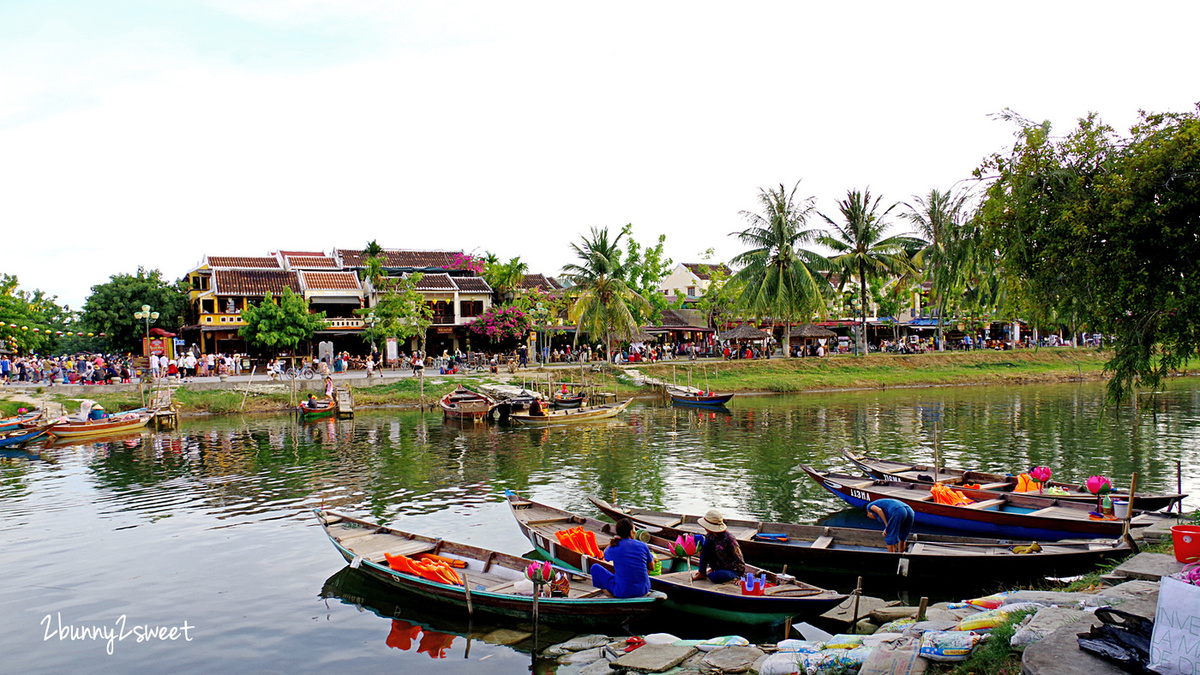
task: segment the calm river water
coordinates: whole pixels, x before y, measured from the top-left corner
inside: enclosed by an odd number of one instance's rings
[[[1006,470],[1044,463],[1066,480],[1105,472],[1124,485],[1135,469],[1145,490],[1174,489],[1177,459],[1183,461],[1185,492],[1200,489],[1200,380],[1180,380],[1155,400],[1143,397],[1141,408],[1102,409],[1102,384],[877,391],[782,397],[738,397],[725,413],[676,408],[645,400],[609,423],[539,429],[444,425],[438,413],[363,411],[353,420],[301,423],[287,415],[185,420],[180,430],[101,442],[49,447],[38,456],[10,453],[0,460],[0,553],[6,579],[0,599],[0,630],[5,672],[285,672],[526,673],[531,665],[527,652],[464,637],[465,623],[426,615],[420,604],[386,592],[348,571],[308,511],[322,504],[415,531],[521,554],[530,550],[501,502],[503,489],[590,514],[586,494],[618,494],[623,503],[697,512],[716,505],[730,515],[812,523],[842,510],[842,504],[807,481],[798,464],[849,468],[838,454],[846,446],[888,457],[932,461],[934,427],[947,464]],[[139,641],[135,627],[177,627],[176,640]],[[89,626],[118,632],[116,638],[70,639]],[[494,628],[475,624],[476,639]]]

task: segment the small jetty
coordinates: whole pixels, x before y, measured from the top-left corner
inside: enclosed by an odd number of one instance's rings
[[[335,389],[334,395],[338,417],[352,417],[354,414],[354,404],[352,391],[349,386],[340,386]]]

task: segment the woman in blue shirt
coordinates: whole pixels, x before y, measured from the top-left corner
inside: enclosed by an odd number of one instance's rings
[[[613,572],[598,563],[594,563],[590,570],[594,586],[606,590],[616,598],[628,598],[646,595],[650,590],[649,571],[654,570],[654,558],[646,544],[633,537],[633,523],[628,519],[621,519],[616,522],[616,536],[612,538],[604,551],[604,558],[613,564]]]

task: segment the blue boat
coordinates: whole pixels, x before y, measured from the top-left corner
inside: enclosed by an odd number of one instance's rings
[[[51,423],[32,428],[12,430],[7,432],[0,432],[0,447],[14,447],[36,439],[47,434],[52,427],[56,426],[57,422]]]
[[[42,417],[41,411],[35,411],[8,417],[0,418],[0,432],[5,432],[19,429],[27,425],[35,422]]]
[[[818,484],[852,506],[862,508],[870,501],[888,498],[903,502],[913,509],[915,522],[931,526],[984,534],[990,537],[1050,541],[1072,538],[1117,538],[1123,536],[1125,520],[1092,516],[1088,505],[1068,501],[1054,500],[954,486],[970,503],[963,505],[938,504],[933,500],[932,483],[901,483],[820,471],[801,464],[802,469]],[[1151,524],[1158,519],[1150,514],[1141,514],[1129,521],[1132,528]]]

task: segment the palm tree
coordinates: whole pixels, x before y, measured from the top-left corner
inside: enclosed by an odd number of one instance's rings
[[[819,214],[834,228],[820,239],[820,243],[833,251],[834,255],[829,258],[831,264],[843,278],[855,278],[858,282],[862,314],[857,352],[865,355],[866,339],[867,279],[885,275],[898,275],[911,274],[914,269],[912,254],[924,245],[924,241],[907,234],[885,237],[888,226],[886,218],[897,205],[892,205],[880,212],[881,196],[872,200],[869,189],[861,192],[854,190],[849,191],[846,198],[838,204],[844,222],[839,224],[825,214]]]
[[[605,335],[606,358],[611,355],[612,337],[631,338],[638,333],[639,327],[630,309],[630,304],[649,312],[649,303],[626,283],[627,272],[620,247],[624,232],[610,240],[609,229],[592,227],[590,238],[585,236],[580,243],[572,243],[571,247],[581,262],[564,265],[561,274],[580,290],[570,311],[570,319],[576,323],[575,342],[577,346],[580,333],[586,330],[590,335]]]
[[[771,316],[785,321],[784,352],[790,357],[790,329],[794,320],[808,317],[815,311],[822,311],[829,288],[827,280],[820,272],[829,267],[825,259],[804,246],[820,239],[822,230],[806,228],[807,222],[814,210],[814,197],[797,200],[798,181],[789,193],[781,183],[777,188],[760,189],[759,200],[762,207],[762,215],[743,210],[740,214],[751,226],[735,234],[741,243],[752,248],[731,259],[731,265],[742,268],[732,277],[742,288],[739,303],[758,317]]]
[[[528,265],[520,260],[519,256],[513,258],[507,263],[494,263],[487,266],[485,276],[492,287],[499,301],[504,301],[506,297],[519,288],[528,272]]]
[[[947,313],[951,298],[961,297],[970,274],[970,239],[963,236],[970,193],[966,191],[958,192],[943,192],[935,188],[930,190],[927,197],[914,196],[912,204],[904,203],[909,212],[900,215],[915,227],[919,236],[926,240],[927,244],[918,254],[915,265],[927,269],[933,285],[933,304],[937,313],[937,340],[940,351],[944,351],[943,318]]]

